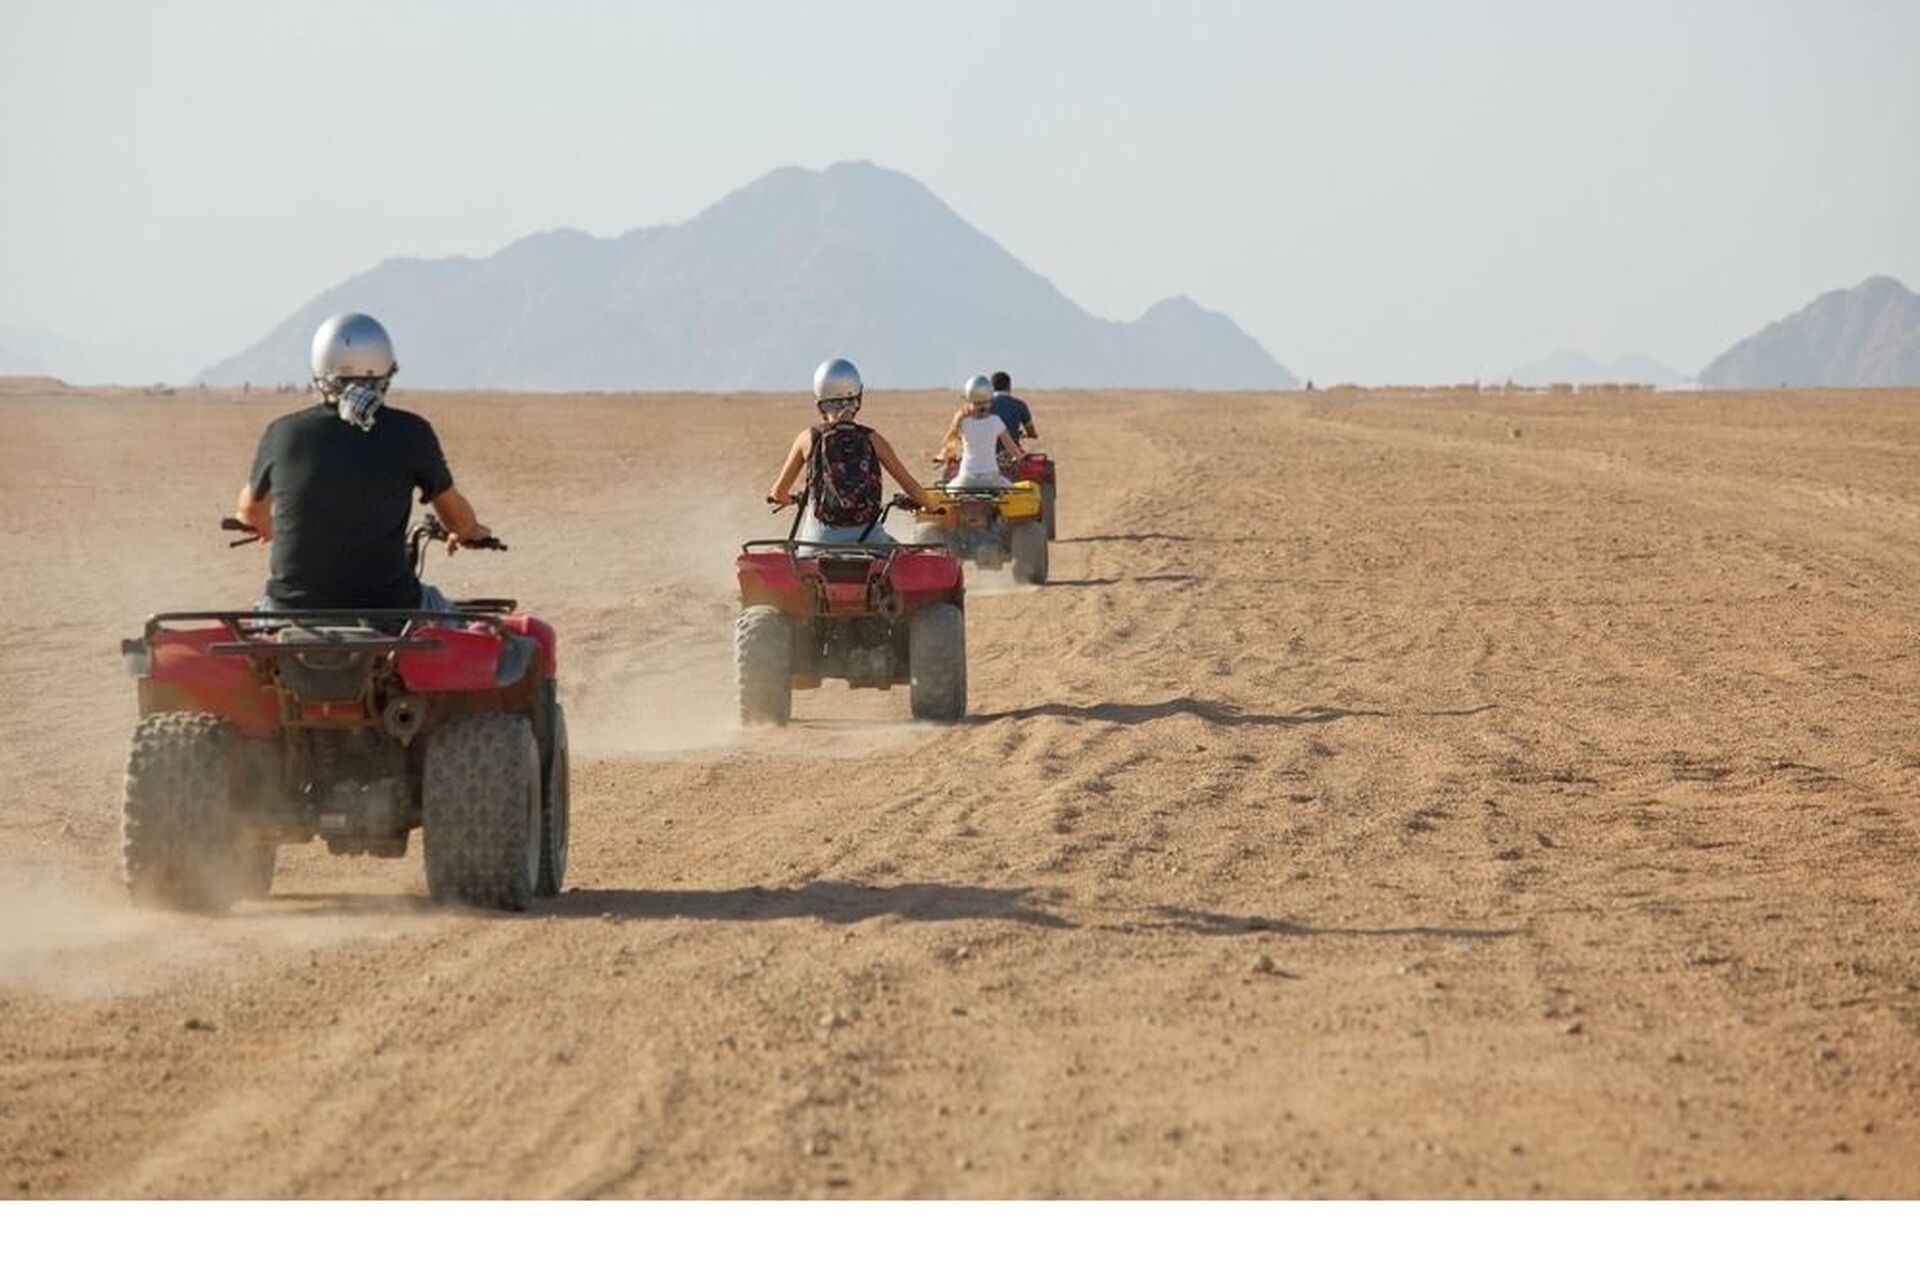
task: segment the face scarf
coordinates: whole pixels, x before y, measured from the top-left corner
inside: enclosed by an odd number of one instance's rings
[[[361,381],[349,381],[343,385],[339,393],[336,406],[339,418],[357,427],[364,432],[370,432],[375,425],[377,414],[383,400],[383,390],[378,384]]]

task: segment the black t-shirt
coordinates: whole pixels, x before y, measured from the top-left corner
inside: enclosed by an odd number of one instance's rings
[[[417,608],[421,589],[407,559],[406,530],[416,489],[425,503],[452,487],[453,480],[432,426],[418,415],[383,405],[370,432],[342,420],[333,406],[320,404],[276,420],[266,428],[256,453],[251,482],[255,498],[274,496],[269,595],[279,606],[305,608]]]

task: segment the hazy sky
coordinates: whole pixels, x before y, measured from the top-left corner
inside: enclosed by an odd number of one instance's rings
[[[602,235],[684,218],[771,168],[864,158],[912,173],[981,229],[1095,313],[1125,320],[1172,292],[1228,312],[1301,377],[1376,382],[1493,378],[1560,346],[1606,358],[1637,349],[1690,373],[1735,340],[1826,290],[1887,272],[1920,289],[1920,3],[1077,3],[579,3],[231,2],[126,4],[0,0],[0,322],[134,347],[180,375],[239,349],[321,289],[390,255],[486,254],[529,232],[568,225]]]

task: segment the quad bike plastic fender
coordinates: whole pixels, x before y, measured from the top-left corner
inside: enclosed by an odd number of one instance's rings
[[[531,615],[513,614],[501,619],[507,629],[519,635],[526,636],[537,644],[543,659],[540,675],[550,679],[557,677],[557,634],[554,628],[542,619]]]
[[[434,899],[510,911],[525,911],[535,895],[539,881],[543,832],[541,756],[529,718],[509,713],[461,715],[440,726],[427,741],[422,782],[422,827],[428,886]]]
[[[966,714],[967,684],[964,613],[958,604],[940,603],[919,611],[909,619],[909,673],[911,713],[917,719],[956,722]]]
[[[736,677],[740,718],[743,725],[764,724],[785,725],[791,717],[794,623],[782,610],[769,604],[752,604],[743,609],[736,619],[735,644]]]
[[[742,604],[747,606],[762,605],[773,607],[793,617],[805,617],[812,611],[810,590],[798,579],[793,560],[783,552],[748,552],[737,557],[736,566]]]
[[[960,604],[964,595],[964,574],[961,562],[953,556],[936,552],[910,552],[895,557],[889,577],[890,586],[902,599],[907,614],[936,603]]]
[[[1000,498],[999,507],[1001,517],[1009,523],[1025,520],[1038,520],[1044,512],[1039,486],[1034,481],[1019,481]]]
[[[1054,483],[1054,465],[1049,455],[1044,453],[1026,452],[1020,460],[1015,474],[1018,480],[1031,481],[1044,485]]]
[[[422,627],[412,633],[415,638],[437,640],[438,648],[421,650],[403,650],[395,655],[395,668],[410,692],[428,693],[488,689],[514,684],[524,677],[538,648],[528,638],[516,635],[505,641],[493,630],[434,625]]]
[[[160,630],[145,653],[145,672],[138,685],[139,708],[143,716],[173,712],[204,712],[230,723],[238,733],[252,737],[272,736],[280,730],[280,708],[272,690],[258,679],[248,659],[240,656],[213,656],[207,651],[212,644],[234,640],[234,632],[223,626],[183,630]]]

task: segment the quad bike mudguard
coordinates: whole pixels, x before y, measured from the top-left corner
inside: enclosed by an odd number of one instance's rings
[[[550,624],[527,615],[468,612],[445,614],[409,610],[309,611],[210,611],[158,614],[149,619],[140,639],[123,641],[122,652],[139,685],[140,712],[201,711],[218,715],[246,737],[272,737],[284,726],[285,712],[262,668],[266,664],[297,661],[305,653],[390,660],[403,686],[411,693],[491,693],[521,685],[532,667],[550,679],[556,671],[556,636]],[[350,629],[347,637],[327,632]]]
[[[877,606],[907,614],[936,603],[961,603],[964,597],[964,576],[959,562],[935,549],[884,543],[884,554],[797,556],[786,550],[756,550],[761,544],[748,544],[736,561],[742,606],[769,605],[794,618],[821,616],[855,616],[875,611]]]
[[[1043,512],[1042,500],[1037,481],[1022,480],[1005,489],[960,489],[949,486],[936,486],[936,490],[945,494],[948,500],[945,510],[939,515],[919,514],[918,524],[942,527],[950,532],[969,527],[973,517],[968,508],[976,504],[993,503],[1000,520],[1010,525],[1021,521],[1041,519]]]
[[[1026,452],[1018,461],[1016,473],[1017,480],[1033,482],[1037,485],[1055,482],[1054,463],[1048,454],[1035,452]]]

